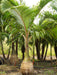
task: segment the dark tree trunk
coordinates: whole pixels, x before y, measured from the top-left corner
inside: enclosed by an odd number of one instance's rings
[[[25,47],[23,43],[21,50],[22,50],[22,55],[23,53],[22,59],[24,59],[24,57]]]
[[[35,58],[34,53],[34,44],[33,47],[33,60]]]
[[[1,66],[4,62],[4,60],[1,56],[0,58],[0,64]]]
[[[48,44],[47,43],[45,55],[44,58],[45,61],[47,53],[48,48]]]
[[[14,42],[12,42],[12,54],[14,54]]]
[[[3,56],[4,60],[3,58],[3,63],[5,63],[9,64],[9,62],[8,57],[9,59],[10,49],[7,57],[6,59],[3,48],[3,44],[1,40],[1,47]]]
[[[52,45],[50,45],[50,58],[52,62]]]
[[[35,41],[36,50],[37,54],[37,57],[40,61],[40,50],[39,47],[40,49],[39,45],[40,47],[39,42],[37,38]]]
[[[11,45],[9,48],[7,59],[9,59],[10,51]]]
[[[16,54],[18,57],[18,38],[16,41]]]
[[[43,59],[44,52],[45,48],[45,44],[43,42],[42,47],[42,52],[41,59]]]
[[[57,59],[57,47],[56,42],[54,47],[55,53]]]

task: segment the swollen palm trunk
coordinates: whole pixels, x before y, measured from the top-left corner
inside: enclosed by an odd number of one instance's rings
[[[33,67],[33,63],[29,60],[26,59],[28,58],[25,58],[22,63],[21,66],[20,71],[21,69],[21,73],[25,75],[28,74],[32,74],[34,70]]]
[[[10,60],[10,64],[14,65],[15,66],[19,64],[19,60],[17,56],[15,55],[17,54],[13,54],[12,56],[11,54]]]
[[[25,57],[21,65],[20,70],[22,74],[23,75],[37,75],[37,72],[34,70],[33,65],[33,64],[28,57],[25,56]]]
[[[33,68],[33,64],[30,60],[29,57],[28,44],[28,35],[25,40],[25,57],[21,65],[20,70],[23,75],[26,75],[31,74],[32,75],[34,69]]]

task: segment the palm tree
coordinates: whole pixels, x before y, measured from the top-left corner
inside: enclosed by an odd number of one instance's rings
[[[24,5],[20,5],[20,6],[17,4],[12,2],[14,1],[10,0],[9,1],[7,0],[4,1],[4,0],[2,2],[2,11],[4,12],[8,11],[15,17],[17,22],[18,22],[19,25],[23,25],[22,26],[25,32],[25,34],[23,34],[23,36],[25,40],[25,57],[21,65],[21,69],[20,67],[22,73],[24,73],[28,72],[26,73],[34,71],[33,70],[33,65],[30,61],[28,53],[28,44],[31,38],[30,36],[29,38],[30,28],[32,24],[33,26],[33,22],[35,18],[37,15],[38,13],[39,15],[39,13],[44,6],[49,2],[53,0],[46,0],[48,1],[44,0],[41,0],[39,4],[39,5],[34,8],[30,8]],[[16,7],[16,5],[17,5],[17,6]]]
[[[42,40],[43,41],[42,43],[44,44],[44,42],[47,42],[48,43],[48,41],[50,41],[51,44],[52,39],[54,38],[54,34],[52,30],[57,26],[56,18],[54,17],[56,14],[55,15],[51,15],[50,16],[48,15],[48,16],[46,16],[43,18],[43,20],[40,20],[40,22],[38,26],[35,26],[37,29],[38,30],[38,34],[39,36]],[[42,47],[43,50],[42,50],[42,58],[43,58],[43,53],[44,53],[44,47]],[[39,46],[37,45],[38,42],[36,43],[38,49]],[[53,18],[51,19],[52,16],[53,16]],[[47,19],[46,17],[48,17]],[[51,30],[50,27],[51,27]],[[49,18],[49,17],[51,17]],[[41,30],[39,31],[39,30]],[[40,32],[42,32],[40,33]],[[44,35],[42,36],[42,35]],[[48,38],[50,38],[48,39]],[[49,40],[49,39],[51,39]],[[45,44],[47,44],[45,43]],[[48,12],[47,12],[48,13]],[[47,14],[46,15],[47,15]],[[44,39],[44,40],[43,40]],[[51,41],[50,41],[51,40]],[[38,55],[39,55],[39,54]],[[46,55],[45,55],[46,56]]]
[[[57,60],[57,33],[56,35],[57,31],[57,27],[53,29],[53,32],[55,32],[55,40],[54,38],[55,42],[54,47],[56,58]],[[57,5],[57,0],[53,0],[51,4],[52,8],[57,12],[57,8],[56,3]],[[57,62],[56,60],[56,64],[57,66]],[[56,21],[57,21],[57,20],[56,19]]]
[[[5,31],[5,27],[8,23],[9,19],[6,17],[9,17],[9,15],[6,16],[6,12],[5,14],[2,14],[1,10],[0,12],[0,16],[1,14],[0,21],[0,37],[1,49],[3,56],[5,63],[7,59],[8,61],[10,52],[10,47],[9,45],[9,49],[7,57],[5,57],[4,49],[3,44],[3,42],[4,40],[6,36],[8,40],[9,36],[10,35],[6,32]],[[7,23],[6,24],[6,22],[7,22]],[[7,44],[8,44],[8,43],[7,42]]]
[[[55,37],[55,41],[54,48],[56,57],[57,59],[57,38],[56,40],[57,36],[56,34],[57,30],[56,32],[57,26],[54,30],[56,38]],[[51,4],[52,8],[57,12],[57,6],[56,5],[57,1],[53,0],[53,2]],[[57,18],[57,16],[55,16],[56,18]],[[57,19],[55,20],[57,21]]]
[[[9,41],[8,41],[11,45],[12,50],[10,59],[10,63],[13,65],[18,65],[19,64],[18,53],[18,42],[20,35],[19,37],[20,34],[19,32],[21,28],[22,27],[18,26],[17,22],[16,24],[16,20],[15,19],[12,15],[9,23],[8,21],[8,24],[5,28],[6,32],[10,33],[9,34]]]
[[[15,57],[17,57],[17,41],[15,40],[19,39],[15,37],[19,34],[18,33],[17,31],[17,35],[15,30],[15,32],[12,32],[14,29],[14,28],[18,27],[16,26],[17,22],[16,24],[14,17],[9,14],[8,12],[4,13],[0,12],[1,15],[0,20],[1,20],[0,23],[0,29],[1,27],[0,31],[1,35],[0,34],[0,39],[1,43],[0,41],[1,45],[1,48],[3,56],[5,62],[8,63],[7,59],[8,61],[9,59],[10,51],[11,45],[11,41],[16,41],[16,56]],[[7,39],[7,43],[9,46],[9,48],[7,57],[5,57],[4,49],[3,46],[3,42],[6,37]],[[14,34],[15,33],[16,35],[15,35],[13,39],[9,39],[10,35]],[[13,48],[14,48],[13,44],[15,43],[12,43],[12,54],[14,53],[14,49]],[[12,31],[9,29],[13,28]],[[14,26],[11,25],[15,24],[14,25]],[[11,60],[10,61],[12,64]],[[12,60],[14,60],[13,58]],[[20,27],[19,26],[19,28],[20,28]],[[17,59],[18,58],[16,58],[16,59]]]

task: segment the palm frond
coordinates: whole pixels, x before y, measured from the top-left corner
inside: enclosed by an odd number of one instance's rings
[[[12,6],[14,6],[11,2],[11,1],[6,0],[2,2],[2,10],[5,11],[10,11],[16,18],[18,23],[22,25],[25,25],[27,29],[28,29],[28,28],[33,22],[33,21],[42,8],[50,1],[53,1],[51,0],[46,0],[48,1],[44,0],[41,0],[40,3],[36,8],[37,9],[33,9],[23,5],[21,6],[16,7],[16,8]],[[44,2],[44,6],[43,4]],[[13,8],[14,8],[14,9],[13,10]],[[15,13],[14,14],[14,12],[15,12]]]
[[[46,11],[46,12],[45,11],[43,15],[39,15],[40,17],[39,25],[41,25],[41,24],[46,18],[51,18],[54,19],[55,21],[57,21],[57,14],[55,13],[55,14],[50,13],[49,11]],[[43,15],[44,15],[44,16]]]
[[[57,12],[57,0],[53,0],[51,4],[52,8],[56,10]]]

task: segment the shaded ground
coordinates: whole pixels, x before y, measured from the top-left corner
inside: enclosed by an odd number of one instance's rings
[[[54,60],[51,64],[51,61],[43,61],[39,62],[41,61],[36,61],[34,64],[34,68],[37,72],[37,75],[57,75],[57,67],[55,62]],[[20,72],[20,68],[19,70],[20,65],[19,67],[15,66],[4,65],[0,65],[0,75],[22,75]]]
[[[35,61],[34,64],[34,68],[36,72],[37,70],[37,75],[57,75],[57,67],[56,60],[50,61],[49,58],[50,57],[46,58],[49,60],[43,61]],[[19,60],[19,64],[17,68],[17,66],[11,66],[7,65],[3,64],[5,65],[0,65],[0,75],[22,75],[20,72],[20,68],[19,70],[20,66],[20,65],[22,61],[23,60]],[[1,57],[2,57],[2,56],[1,55]],[[55,57],[54,56],[54,58],[55,58]]]
[[[0,75],[14,75],[18,74],[21,75],[19,71],[19,68],[15,66],[2,65],[0,67]]]
[[[36,69],[38,73],[38,75],[57,75],[57,67],[53,67],[51,68],[45,68],[37,70],[38,69]]]
[[[13,68],[9,66],[6,66],[8,67],[4,68],[8,70],[4,70],[0,69],[0,75],[23,75],[18,71],[20,70],[14,67]],[[37,71],[37,75],[57,75],[57,68],[55,66],[54,68],[50,68],[42,69],[34,69]],[[5,67],[4,64],[3,67]],[[1,67],[1,66],[0,65],[0,67]]]

